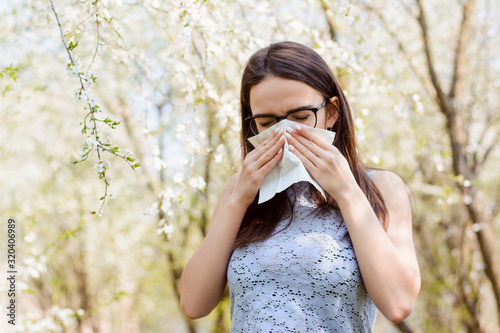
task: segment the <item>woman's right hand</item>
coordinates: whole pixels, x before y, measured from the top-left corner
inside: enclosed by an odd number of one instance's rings
[[[247,207],[253,202],[258,191],[265,176],[277,163],[283,155],[283,147],[285,140],[282,130],[275,133],[265,140],[262,144],[257,147],[246,156],[243,162],[241,171],[238,176],[238,179],[231,195],[239,202]]]

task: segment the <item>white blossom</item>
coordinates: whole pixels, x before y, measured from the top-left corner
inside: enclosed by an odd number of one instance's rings
[[[104,168],[105,168],[102,160],[100,161],[98,162],[100,163],[94,164],[94,168],[96,173],[99,174],[103,172],[104,172]]]
[[[194,188],[199,190],[203,190],[205,188],[206,184],[205,180],[201,177],[197,177],[195,178],[191,178],[189,182],[189,185]]]
[[[359,130],[363,130],[365,128],[363,120],[360,118],[356,118],[355,121],[355,125]]]
[[[33,232],[29,232],[31,233],[26,234],[24,238],[24,241],[27,243],[31,243],[37,238],[35,233]]]
[[[163,234],[162,233],[168,236],[170,236],[174,231],[174,226],[170,224],[165,224],[164,226],[159,229],[158,229],[157,233],[159,234]]]
[[[173,177],[173,179],[174,183],[179,184],[181,184],[182,183],[184,179],[184,175],[180,172],[176,172]]]
[[[376,165],[380,165],[381,163],[381,162],[380,158],[376,155],[372,155],[371,158],[372,162],[376,164]]]
[[[98,148],[98,143],[95,138],[96,137],[89,137],[86,141],[86,143],[88,150],[94,150]]]
[[[166,165],[165,161],[163,160],[158,156],[154,156],[153,159],[153,164],[154,168],[158,170],[162,170],[165,169]]]

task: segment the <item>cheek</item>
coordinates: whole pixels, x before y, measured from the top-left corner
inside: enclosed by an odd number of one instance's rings
[[[328,124],[327,117],[323,114],[325,113],[321,114],[318,113],[317,118],[317,123],[316,128],[325,129],[326,129]]]

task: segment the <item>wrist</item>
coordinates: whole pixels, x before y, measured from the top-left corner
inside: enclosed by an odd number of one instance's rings
[[[231,209],[236,211],[245,213],[252,202],[247,203],[246,201],[235,193],[233,192],[229,197],[227,202],[227,206]]]
[[[336,201],[340,207],[350,203],[359,201],[359,199],[361,199],[366,198],[363,192],[360,187],[356,184],[355,186],[352,186],[340,192],[335,198]]]

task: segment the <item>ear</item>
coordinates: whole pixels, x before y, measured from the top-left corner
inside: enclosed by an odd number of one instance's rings
[[[334,126],[339,117],[340,112],[339,105],[339,100],[337,96],[333,96],[335,97],[330,98],[327,108],[328,112],[327,113],[327,128],[330,128]]]

